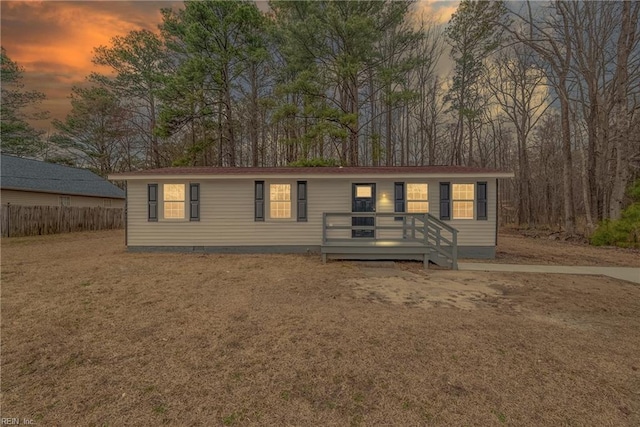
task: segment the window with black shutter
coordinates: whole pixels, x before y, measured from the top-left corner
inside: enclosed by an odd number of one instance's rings
[[[200,221],[200,184],[196,183],[190,183],[190,212],[189,221]]]
[[[308,218],[307,217],[307,181],[297,181],[297,222],[306,222]]]
[[[255,198],[254,221],[265,221],[265,213],[264,190],[264,181],[255,181]]]
[[[429,211],[428,192],[428,183],[407,183],[405,191],[406,193],[406,212],[413,213],[426,213]]]
[[[457,219],[470,220],[474,219],[475,184],[471,183],[454,183],[451,187],[451,193],[452,219],[457,220]]]
[[[158,221],[158,184],[148,184],[148,221]]]
[[[451,220],[451,209],[450,186],[450,182],[440,182],[440,220]]]
[[[405,212],[405,186],[404,182],[396,182],[394,185],[394,212]],[[402,220],[404,217],[395,217],[395,220]]]
[[[488,205],[487,204],[487,182],[477,182],[477,197],[476,206],[477,210],[476,215],[477,220],[488,220],[487,209]]]

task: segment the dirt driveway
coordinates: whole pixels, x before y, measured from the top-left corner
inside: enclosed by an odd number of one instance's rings
[[[602,277],[423,270],[418,262],[373,268],[345,262],[322,264],[318,256],[258,255],[148,254],[125,253],[121,231],[2,240],[2,382],[2,416],[32,419],[39,425],[516,425],[520,426],[563,425],[640,425],[640,286]]]

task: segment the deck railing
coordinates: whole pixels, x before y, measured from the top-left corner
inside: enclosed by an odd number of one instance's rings
[[[369,212],[324,212],[323,217],[323,245],[340,244],[351,242],[355,245],[359,242],[376,242],[394,244],[401,246],[410,244],[424,246],[435,256],[446,259],[453,269],[457,269],[457,230],[428,213],[409,213],[391,212],[387,213]],[[373,225],[354,224],[353,218],[372,218]],[[360,232],[372,231],[371,236],[352,237],[353,231]]]

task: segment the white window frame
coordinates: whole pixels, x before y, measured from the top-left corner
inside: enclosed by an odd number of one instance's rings
[[[269,205],[268,209],[269,215],[269,219],[278,221],[282,220],[286,221],[289,220],[293,220],[292,198],[292,184],[284,182],[274,182],[272,183],[268,183],[268,195]],[[284,193],[285,199],[274,199],[273,196],[272,190],[278,188],[276,186],[288,186],[288,194]],[[285,207],[288,203],[288,216],[274,216],[274,207],[277,205],[283,204]],[[280,211],[282,209],[277,209],[276,212]],[[284,210],[286,213],[286,208]]]
[[[428,183],[406,183],[406,213],[429,213],[429,187]],[[410,191],[410,186],[425,186],[426,188],[425,198],[410,198],[410,194],[414,192]],[[426,203],[426,210],[416,209],[411,208],[412,204],[417,204],[420,203]]]
[[[59,202],[60,206],[65,207],[70,207],[71,205],[71,201],[70,196],[59,196]]]
[[[170,221],[183,221],[187,220],[186,200],[187,192],[187,185],[184,183],[163,183],[162,186],[162,219]],[[167,200],[166,193],[168,186],[182,186],[182,200],[174,199]],[[182,205],[182,217],[175,217],[167,216],[167,204],[179,204],[180,202]]]
[[[111,208],[112,206],[112,200],[110,199],[104,199],[103,202],[103,207],[107,208]]]
[[[451,218],[454,220],[471,220],[475,219],[475,199],[476,187],[475,183],[452,183],[451,192],[452,197],[451,200]],[[471,216],[459,216],[455,213],[457,212],[456,207],[463,203],[468,206],[470,204],[470,208]],[[456,194],[456,186],[471,186],[472,189],[470,197],[468,193],[463,195],[461,194]]]

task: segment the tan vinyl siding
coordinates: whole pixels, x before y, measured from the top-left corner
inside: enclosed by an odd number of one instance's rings
[[[185,220],[163,220],[162,183],[184,183],[188,189],[189,180],[128,180],[128,245],[133,246],[215,246],[318,245],[322,244],[322,212],[350,212],[352,207],[352,183],[376,183],[376,212],[394,212],[394,183],[400,179],[307,179],[307,198],[308,222],[296,222],[296,178],[265,179],[265,222],[254,222],[254,179],[206,179],[192,181],[200,184],[200,221],[191,223],[188,219],[189,201],[185,205]],[[496,194],[496,179],[427,179],[411,178],[404,182],[428,184],[430,214],[439,219],[439,182],[474,183],[485,180],[488,184],[488,220],[452,220],[446,222],[459,230],[458,241],[461,246],[495,246]],[[291,219],[270,219],[269,188],[270,183],[281,184],[291,184]],[[149,183],[159,183],[158,222],[147,222],[147,187]],[[397,237],[399,232],[379,229],[378,238]],[[331,237],[349,238],[351,234],[349,230],[332,231]],[[335,225],[350,225],[349,218],[335,218],[330,221]],[[378,224],[400,224],[391,218],[379,219]]]
[[[473,205],[474,219],[452,219],[445,222],[459,231],[458,236],[458,246],[495,246],[496,216],[496,198],[497,196],[495,179],[470,179],[442,179],[429,186],[430,213],[438,219],[440,214],[440,199],[439,201],[440,182],[461,183],[474,184],[474,203]],[[476,204],[475,199],[477,196],[477,182],[487,182],[487,220],[476,220]],[[451,211],[453,215],[453,209],[451,204]]]
[[[200,180],[200,222],[191,222],[186,220],[163,220],[162,199],[158,206],[159,220],[155,222],[147,222],[147,185],[152,181],[129,181],[128,186],[129,203],[128,210],[128,240],[130,246],[250,246],[273,245],[320,245],[322,237],[322,211],[351,211],[351,192],[350,185],[342,180],[307,180],[308,204],[308,222],[296,222],[296,179],[265,180],[265,222],[254,222],[254,180],[237,179],[224,181]],[[291,183],[292,219],[271,219],[269,215],[270,209],[268,197],[270,183]],[[174,180],[166,183],[189,183],[189,181]],[[158,194],[162,195],[161,187]]]
[[[49,193],[24,191],[10,190],[2,189],[0,197],[2,204],[8,204],[30,206],[61,206],[60,197],[68,197],[70,202],[70,207],[102,207],[123,208],[125,203],[125,199],[114,199],[94,197]],[[105,201],[110,201],[110,206],[105,206]]]
[[[444,222],[458,230],[458,245],[463,246],[495,246],[496,206],[496,179],[443,179],[439,180],[412,178],[404,181],[398,180],[377,180],[377,212],[394,212],[394,182],[417,183],[424,183],[428,184],[429,213],[439,219],[440,211],[439,188],[440,182],[461,183],[474,183],[474,199],[477,189],[477,182],[487,182],[487,198],[488,220],[476,220],[476,204],[474,200],[474,219],[466,220],[449,220]],[[393,237],[398,237],[398,232],[394,230],[378,230],[378,238]],[[394,223],[393,218],[382,218],[377,221],[379,225],[389,225]],[[395,224],[400,224],[399,220]]]
[[[394,182],[417,183],[424,183],[428,184],[429,213],[439,219],[440,211],[439,188],[440,182],[461,183],[474,183],[474,198],[477,190],[477,182],[487,182],[487,206],[488,220],[476,220],[476,204],[474,199],[474,219],[470,220],[449,220],[444,222],[458,230],[458,245],[463,246],[495,246],[496,208],[496,179],[443,179],[439,180],[412,178],[405,181],[395,179],[387,180],[376,180],[377,201],[376,212],[394,212]],[[377,238],[391,237],[398,237],[399,232],[394,230],[379,230]],[[391,218],[378,218],[378,225],[400,225],[401,221],[395,221]],[[349,187],[352,183],[347,183]]]
[[[389,180],[377,180],[377,191],[376,212],[385,213],[394,212],[394,184],[401,181]],[[383,239],[386,238],[402,238],[402,230],[377,230],[377,238]],[[393,217],[382,217],[377,219],[377,225],[382,226],[386,226],[390,225],[395,226],[403,225],[401,221],[395,221]]]

